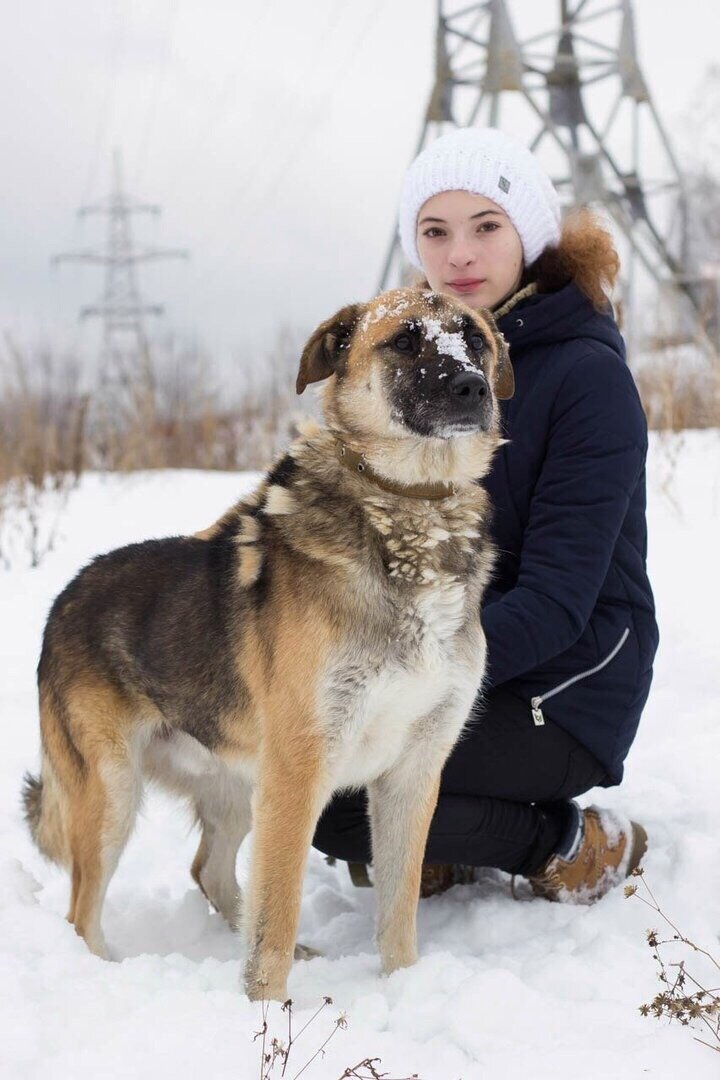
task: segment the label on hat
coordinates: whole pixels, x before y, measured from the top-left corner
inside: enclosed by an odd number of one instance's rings
[[[509,192],[510,188],[510,182],[508,179],[501,175],[498,181],[498,187],[505,193]]]

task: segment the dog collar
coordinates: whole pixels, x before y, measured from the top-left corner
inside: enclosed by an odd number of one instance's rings
[[[338,438],[335,444],[337,460],[350,471],[361,475],[372,482],[384,491],[404,497],[437,501],[450,497],[457,494],[456,486],[452,482],[447,484],[438,482],[431,484],[405,485],[393,482],[377,474],[371,467],[363,455],[353,450]]]

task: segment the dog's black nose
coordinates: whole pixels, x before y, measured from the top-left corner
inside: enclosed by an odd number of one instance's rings
[[[486,398],[489,390],[488,385],[483,375],[478,372],[461,371],[452,377],[448,385],[450,393],[460,398],[468,405],[476,404]]]

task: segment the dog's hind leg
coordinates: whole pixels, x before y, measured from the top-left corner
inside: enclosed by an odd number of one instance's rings
[[[110,724],[107,714],[97,715],[112,703],[96,693],[94,697],[95,715],[90,725],[94,738],[83,738],[86,766],[84,776],[76,786],[71,803],[68,823],[71,864],[72,890],[68,918],[93,953],[104,958],[109,957],[101,927],[101,912],[107,888],[132,829],[141,795],[140,769],[130,733],[122,734],[114,715]],[[111,736],[111,722],[114,728]]]
[[[251,827],[251,815],[250,786],[241,779],[219,781],[215,778],[202,785],[198,785],[193,795],[197,818],[202,831],[200,844],[191,868],[192,877],[213,907],[220,912],[232,928],[238,928],[240,913],[240,892],[236,878],[236,860],[239,847]]]
[[[46,857],[64,866],[71,874],[71,898],[67,917],[95,954],[108,955],[100,924],[102,903],[108,884],[130,832],[140,796],[138,749],[144,734],[127,702],[100,680],[53,685],[52,677],[40,676],[40,718],[42,737],[42,765],[40,778],[26,776],[23,795],[27,820],[35,842]]]

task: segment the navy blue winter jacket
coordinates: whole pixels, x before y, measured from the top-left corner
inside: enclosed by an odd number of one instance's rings
[[[611,313],[597,311],[573,282],[556,292],[526,297],[497,321],[509,345],[516,386],[514,398],[501,403],[504,434],[510,441],[499,450],[486,483],[494,506],[493,534],[500,554],[496,574],[486,596],[481,617],[488,644],[488,687],[502,685],[528,702],[528,723],[550,718],[588,748],[607,769],[607,786],[621,782],[624,762],[649,691],[658,636],[652,592],[646,572],[645,467],[648,430],[635,384],[625,361],[624,343]]]

